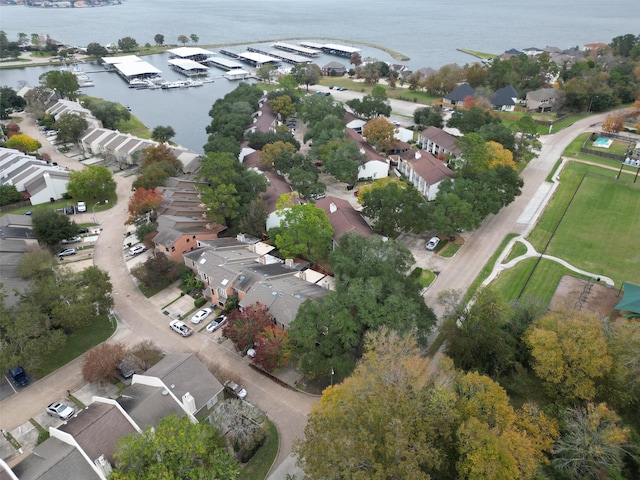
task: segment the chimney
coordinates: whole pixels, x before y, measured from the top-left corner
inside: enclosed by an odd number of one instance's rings
[[[306,281],[306,273],[305,271],[301,271],[299,276],[301,280],[302,280]]]
[[[418,151],[416,151],[415,154],[415,159],[417,159],[421,158],[421,153]]]
[[[331,202],[329,206],[330,213],[335,213],[338,209],[334,202]]]
[[[245,234],[241,233],[238,233],[236,239],[240,242],[245,242]]]
[[[329,289],[329,281],[325,279],[322,283],[322,287],[325,289]]]
[[[285,265],[286,267],[293,268],[293,260],[292,258],[288,258],[286,259],[285,260]]]
[[[104,454],[103,454],[94,461],[95,466],[102,472],[105,478],[109,478],[112,472],[112,467],[110,463],[107,459]]]
[[[195,401],[192,395],[188,392],[186,392],[182,397],[182,403],[186,411],[191,414],[194,415],[196,411],[196,406]]]
[[[265,265],[266,265],[267,261],[266,263],[266,257],[265,255],[261,255],[259,258],[259,263]]]

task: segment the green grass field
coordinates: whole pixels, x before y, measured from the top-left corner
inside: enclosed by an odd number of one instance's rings
[[[640,251],[635,247],[640,234],[640,183],[633,184],[633,175],[624,175],[616,182],[614,171],[570,161],[561,174],[561,186],[557,191],[528,239],[540,253],[548,246],[544,253],[561,258],[578,268],[611,277],[618,286],[623,281],[640,282]],[[543,259],[538,263],[536,258],[521,261],[515,268],[504,271],[492,285],[505,300],[513,300],[519,297],[534,297],[549,303],[562,276],[566,274],[578,275],[555,262]],[[516,257],[515,248],[508,258]]]

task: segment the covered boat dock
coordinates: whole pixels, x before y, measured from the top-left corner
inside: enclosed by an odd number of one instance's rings
[[[291,44],[283,42],[276,42],[272,44],[274,48],[285,51],[308,57],[318,57],[322,53],[321,49],[310,48]]]
[[[219,57],[215,57],[210,60],[211,65],[218,68],[225,70],[242,69],[243,65],[238,62],[224,58]]]
[[[290,53],[282,52],[271,50],[262,49],[257,47],[248,47],[247,51],[262,54],[285,62],[291,64],[295,65],[300,64],[312,62],[309,58],[294,54]]]
[[[245,70],[241,69],[232,69],[223,75],[223,77],[227,79],[232,81],[237,80],[243,80],[250,77],[251,73]]]
[[[145,61],[134,61],[136,62],[119,63],[115,65],[115,70],[126,80],[130,83],[133,79],[144,79],[159,78],[161,71],[156,67]]]
[[[184,75],[189,77],[196,76],[208,76],[208,67],[197,62],[192,60],[179,58],[175,58],[168,61],[168,62],[174,70]]]
[[[166,51],[170,54],[170,58],[174,59],[173,58],[189,60],[200,63],[206,63],[210,61],[216,54],[211,51],[197,47],[179,47]]]
[[[345,57],[351,57],[352,54],[361,52],[361,49],[337,44],[320,44],[312,42],[305,42],[301,43],[302,46],[314,49],[318,49],[327,54],[335,55]]]
[[[141,58],[135,55],[130,55],[126,56],[120,56],[102,57],[101,59],[103,63],[105,69],[111,71],[115,70],[115,65],[122,63],[141,62],[142,60]]]

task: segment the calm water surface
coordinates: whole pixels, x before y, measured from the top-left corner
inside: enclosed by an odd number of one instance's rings
[[[165,36],[165,44],[176,43],[179,35],[198,34],[200,45],[225,45],[233,43],[256,43],[285,38],[329,39],[362,48],[364,56],[399,63],[384,52],[361,44],[381,45],[410,57],[406,64],[412,69],[427,67],[437,68],[449,63],[471,63],[474,59],[455,50],[461,48],[496,53],[515,48],[555,46],[565,48],[601,41],[608,42],[615,36],[639,32],[640,4],[639,0],[610,0],[605,4],[600,0],[522,0],[518,1],[440,0],[259,0],[125,0],[121,6],[83,9],[41,9],[13,6],[0,8],[0,27],[13,41],[19,33],[45,33],[67,44],[83,46],[91,42],[112,43],[125,36],[132,36],[139,44],[152,43],[157,32]],[[116,73],[89,73],[97,87],[86,89],[86,93],[127,105],[148,126],[171,125],[177,133],[175,141],[200,153],[206,140],[205,126],[209,123],[208,111],[215,100],[235,88],[236,84],[223,79],[199,88],[146,91],[132,91]],[[15,87],[22,81],[35,86],[43,69],[35,67],[0,72],[0,84]],[[144,58],[162,70],[164,78],[171,80],[180,77],[168,68],[166,54]],[[321,66],[331,60],[348,61],[334,57],[323,57],[317,61]],[[85,71],[99,71],[101,67],[85,65]],[[223,73],[212,68],[213,76]]]

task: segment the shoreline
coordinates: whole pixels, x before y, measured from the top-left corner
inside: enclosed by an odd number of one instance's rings
[[[343,42],[349,44],[366,46],[372,48],[385,52],[394,59],[400,61],[409,61],[410,57],[383,46],[370,43],[331,37],[287,37],[289,38],[270,39],[252,42],[244,42],[222,43],[197,45],[196,47],[203,48],[221,48],[231,46],[238,46],[265,43],[272,43],[281,41],[302,40],[327,40]],[[56,57],[41,58],[28,56],[28,57],[21,56],[22,60],[16,60],[0,61],[0,69],[25,68],[33,66],[58,66],[63,64],[63,61]],[[125,53],[143,56],[164,53],[170,49],[180,47],[177,45],[169,45],[155,48],[159,49],[151,52]],[[86,55],[79,55],[78,60],[83,61],[88,58],[93,60],[93,57]]]

